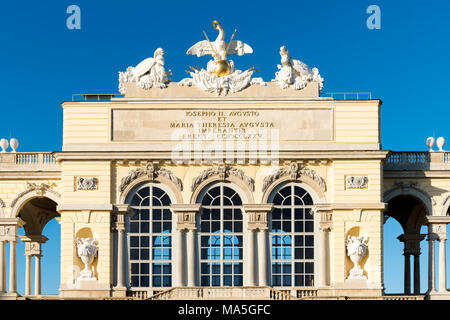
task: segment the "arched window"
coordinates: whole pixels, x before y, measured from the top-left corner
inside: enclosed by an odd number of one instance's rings
[[[271,198],[274,205],[271,217],[271,232],[272,286],[289,287],[301,287],[314,285],[314,219],[311,211],[313,204],[312,196],[305,189],[294,183],[289,183],[274,191]]]
[[[221,183],[210,187],[199,197],[202,205],[202,209],[200,217],[200,264],[201,286],[243,286],[243,240],[242,201],[238,193],[229,186],[231,184]]]
[[[171,203],[169,195],[161,188],[157,185],[149,183],[145,183],[137,188],[127,199],[127,200],[134,212],[128,217],[128,240],[130,271],[131,286],[135,288],[154,287],[170,287],[172,284],[172,215],[169,207]]]

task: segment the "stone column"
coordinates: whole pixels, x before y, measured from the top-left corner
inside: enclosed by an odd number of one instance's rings
[[[410,270],[411,272],[410,261],[410,255],[408,252],[404,252],[405,261],[404,262],[404,294],[406,295],[410,295],[411,293],[411,275]]]
[[[118,243],[117,252],[118,250],[117,263],[117,282],[116,289],[121,288],[125,288],[124,275],[124,262],[125,258],[124,249],[124,236],[125,228],[119,228],[117,229],[118,233],[118,237],[117,239]]]
[[[35,290],[34,295],[38,296],[39,295],[41,294],[41,259],[42,255],[34,255],[35,259]]]
[[[17,294],[17,277],[16,272],[17,274],[16,261],[16,246],[17,240],[12,240],[14,241],[10,241],[10,250],[9,279],[9,289],[8,293],[11,294]]]
[[[34,291],[34,295],[41,295],[41,266],[42,248],[42,244],[49,240],[45,236],[39,235],[21,235],[20,238],[25,244],[26,269],[25,282],[25,295],[31,295],[32,286],[31,273],[31,260],[34,255],[35,258],[35,268]]]
[[[195,246],[196,233],[196,229],[188,229],[187,232],[187,259],[188,273],[187,286],[191,287],[196,286],[196,278],[197,264],[197,260]]]
[[[428,291],[429,293],[434,292],[435,292],[435,250],[434,246],[435,236],[432,231],[432,226],[430,223],[428,226],[428,237],[427,241],[429,242],[429,249],[428,270]]]
[[[332,212],[330,206],[326,204],[319,204],[314,206],[313,210],[314,214],[318,214],[320,216],[319,231],[319,271],[318,288],[329,287],[329,233],[332,228],[332,223],[331,216]]]
[[[116,279],[116,284],[113,289],[112,293],[114,297],[125,297],[127,289],[125,282],[125,260],[126,255],[125,250],[125,216],[132,210],[129,205],[121,204],[114,206],[113,217],[113,228],[117,233],[117,246],[115,254],[117,258]]]
[[[247,277],[244,277],[244,281],[245,281],[244,285],[247,286],[256,286],[257,284],[257,280],[256,276],[257,274],[256,265],[255,260],[256,262],[256,254],[255,256],[256,251],[255,249],[257,244],[256,239],[257,230],[249,228],[248,231],[248,258],[247,263],[248,261],[248,266],[247,270],[248,274]]]
[[[420,293],[420,253],[416,253],[413,255],[414,259],[414,293],[415,295],[419,295]]]
[[[267,227],[266,229],[260,229],[257,234],[258,240],[258,277],[259,275],[258,284],[260,286],[268,286],[268,272],[267,268],[268,264],[267,256],[268,250],[267,245],[268,241],[267,237],[268,233]]]
[[[426,235],[425,234],[411,233],[405,233],[396,238],[404,243],[405,268],[404,275],[404,293],[409,295],[411,292],[411,264],[410,260],[411,254],[414,258],[414,270],[413,274],[414,284],[414,294],[420,294],[420,260],[419,260],[421,252],[420,243]]]
[[[185,241],[185,229],[177,229],[175,232],[175,240],[173,243],[177,246],[173,248],[174,258],[174,263],[176,267],[176,275],[174,283],[174,287],[180,287],[185,286],[185,271],[186,263],[185,246],[186,248]]]
[[[6,291],[6,286],[5,279],[6,271],[5,264],[6,260],[5,253],[5,241],[1,240],[0,241],[0,294],[5,293]]]
[[[5,243],[10,242],[9,274],[9,290],[5,295],[13,297],[18,297],[17,288],[17,265],[16,256],[17,232],[18,228],[22,227],[25,223],[22,219],[18,218],[0,218],[0,240],[3,244],[3,248],[0,248],[0,269],[3,269],[3,274],[0,274],[1,281],[3,284],[4,289],[3,292],[7,291],[6,290],[6,272],[5,251]]]
[[[32,284],[31,273],[31,260],[32,256],[29,254],[25,253],[26,264],[25,273],[25,295],[31,295],[32,293],[31,288]]]
[[[268,286],[269,284],[270,273],[268,269],[268,254],[269,250],[268,243],[268,215],[271,211],[273,207],[273,204],[247,204],[243,206],[243,211],[248,215],[248,229],[250,233],[249,254],[247,263],[249,263],[243,278],[249,278],[249,285]],[[248,273],[253,271],[253,275]],[[256,273],[258,276],[256,279]]]
[[[446,282],[446,246],[445,242],[447,238],[445,234],[440,234],[439,237],[439,288],[439,292],[442,293],[447,293]]]
[[[197,281],[198,259],[196,247],[197,232],[196,219],[196,215],[200,212],[201,206],[200,204],[175,204],[171,205],[172,212],[176,213],[177,219],[176,236],[178,241],[177,242],[178,248],[173,252],[177,252],[175,259],[178,280],[177,281],[176,286],[184,286],[187,282],[187,285],[192,287],[197,285]],[[186,247],[186,252],[184,251],[184,247]],[[187,265],[187,269],[183,267]]]

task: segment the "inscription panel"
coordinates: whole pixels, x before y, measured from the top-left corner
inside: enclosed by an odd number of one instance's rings
[[[332,108],[314,109],[284,109],[280,108],[274,109],[248,109],[244,110],[228,109],[154,109],[113,109],[111,114],[112,120],[112,141],[122,142],[173,141],[188,139],[192,140],[197,139],[209,140],[214,139],[233,139],[240,140],[263,139],[266,135],[270,138],[273,130],[277,130],[281,141],[330,141],[334,139],[334,121]]]

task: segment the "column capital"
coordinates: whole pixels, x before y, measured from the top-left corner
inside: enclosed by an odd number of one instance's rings
[[[133,210],[130,206],[129,204],[115,204],[114,206],[113,204],[112,217],[112,228],[117,231],[125,231],[125,216],[128,214],[133,212]]]
[[[25,221],[20,218],[1,218],[0,221],[0,240],[12,242],[17,240],[17,234],[18,228],[20,228],[24,226],[25,225]]]
[[[319,214],[320,218],[319,227],[321,231],[331,231],[332,229],[332,208],[330,204],[317,204],[313,206],[312,210],[313,214]]]
[[[201,208],[201,204],[173,204],[169,206],[173,213],[177,215],[177,223],[176,230],[197,230],[196,223],[196,215],[200,212]]]
[[[117,214],[126,214],[131,213],[133,209],[131,207],[129,204],[114,204],[113,207],[112,213]]]
[[[274,206],[273,204],[243,204],[243,210],[248,216],[248,230],[258,230],[263,231],[268,230],[268,215],[272,210]]]
[[[21,235],[20,238],[25,244],[25,256],[38,256],[40,257],[42,252],[41,247],[42,244],[46,242],[48,238],[42,235]]]

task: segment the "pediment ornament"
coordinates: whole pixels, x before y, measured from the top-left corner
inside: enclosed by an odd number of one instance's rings
[[[280,168],[270,175],[264,178],[262,191],[265,192],[271,184],[282,177],[289,176],[291,180],[296,180],[302,176],[307,176],[314,180],[320,187],[325,193],[326,189],[326,185],[325,180],[321,177],[313,170],[309,168],[305,167],[301,167],[295,162],[291,162],[290,166],[282,167]]]
[[[176,176],[168,169],[162,168],[155,169],[154,165],[150,162],[144,167],[142,167],[131,170],[128,175],[122,178],[121,183],[119,188],[120,192],[123,192],[131,182],[143,176],[147,176],[150,181],[154,181],[158,176],[162,176],[168,179],[175,184],[177,188],[181,191],[183,190],[183,185],[181,179]]]
[[[218,176],[219,180],[222,181],[226,180],[226,178],[230,176],[234,176],[238,178],[244,182],[248,186],[251,191],[254,191],[254,186],[255,184],[253,179],[245,175],[244,171],[240,169],[233,167],[229,166],[219,165],[219,166],[202,171],[200,175],[193,179],[191,187],[191,191],[194,191],[201,183],[209,178],[214,176]]]

